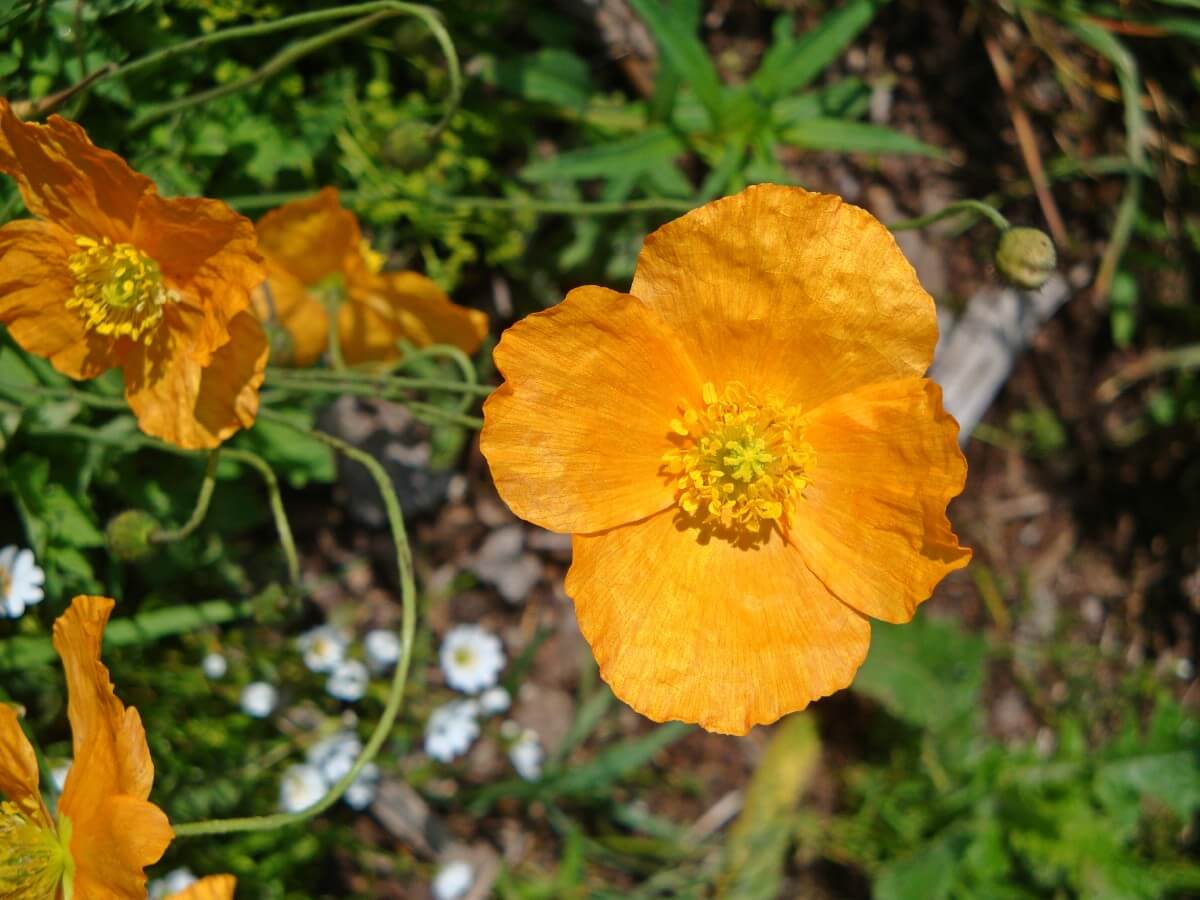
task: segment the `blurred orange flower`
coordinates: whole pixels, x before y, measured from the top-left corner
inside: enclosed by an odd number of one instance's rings
[[[154,771],[140,717],[116,698],[107,668],[100,661],[101,635],[115,603],[106,597],[79,596],[53,626],[53,643],[63,662],[68,690],[68,713],[73,737],[73,760],[58,806],[57,820],[52,819],[40,795],[38,762],[12,707],[0,705],[0,793],[6,798],[0,805],[0,896],[47,900],[60,896],[83,898],[144,898],[147,894],[144,867],[157,862],[174,835],[162,810],[148,802]]]
[[[94,146],[80,126],[53,115],[46,125],[23,123],[0,98],[0,170],[16,179],[27,208],[36,218],[11,222],[0,228],[0,319],[23,349],[46,358],[69,378],[91,379],[116,366],[124,371],[126,397],[144,432],[185,448],[210,448],[255,420],[267,353],[265,334],[249,307],[251,290],[263,280],[252,224],[215,199],[163,199],[149,179],[133,171],[119,156]]]
[[[231,875],[217,875],[201,879],[185,889],[170,895],[166,900],[233,900],[236,886],[236,878]]]
[[[868,651],[871,618],[907,622],[943,576],[969,562],[944,513],[964,484],[967,465],[956,443],[957,423],[942,409],[940,389],[924,377],[938,336],[934,305],[887,230],[869,214],[835,197],[764,184],[695,210],[647,237],[629,295],[598,287],[576,288],[563,302],[508,329],[494,354],[506,382],[486,401],[481,445],[501,495],[517,515],[546,528],[573,534],[574,559],[565,584],[604,678],[618,696],[651,719],[694,721],[712,731],[741,734],[849,685]]]
[[[473,354],[486,334],[489,322],[485,313],[456,305],[430,278],[412,271],[381,272],[383,257],[369,248],[354,214],[341,206],[336,188],[325,188],[312,197],[294,201],[267,213],[256,225],[261,249],[267,259],[267,282],[255,295],[255,307],[264,322],[277,321],[291,340],[289,364],[305,367],[317,361],[328,345],[329,323],[325,296],[338,297],[337,329],[342,359],[349,365],[398,359],[397,341],[406,340],[420,347],[442,342]]]

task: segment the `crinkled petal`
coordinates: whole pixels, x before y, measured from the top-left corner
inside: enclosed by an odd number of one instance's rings
[[[947,503],[963,490],[967,465],[957,443],[957,422],[943,410],[940,387],[927,379],[911,378],[867,386],[829,401],[809,414],[806,436],[814,455],[804,496],[791,524],[790,538],[816,576],[844,602],[867,615],[890,622],[907,622],[945,574],[968,564],[972,551],[960,546],[946,515]]]
[[[14,804],[27,820],[41,827],[50,827],[50,820],[40,795],[38,766],[35,753],[21,728],[16,710],[9,706],[0,704],[0,797]]]
[[[169,895],[168,900],[233,900],[236,887],[236,878],[232,875],[225,875],[209,876],[198,881],[182,891]]]
[[[133,241],[138,247],[158,264],[169,286],[202,314],[202,321],[195,333],[192,352],[196,354],[211,353],[229,340],[229,322],[250,305],[250,295],[266,278],[253,224],[220,201],[203,198],[166,199],[154,194],[146,194],[140,203]]]
[[[311,197],[291,202],[269,212],[255,224],[260,246],[265,255],[272,256],[305,285],[314,285],[331,274],[346,274],[348,259],[361,259],[361,230],[354,214],[341,207],[337,190],[327,187]]]
[[[863,384],[924,373],[931,361],[938,332],[934,304],[886,228],[864,210],[842,202],[841,198],[765,183],[698,208],[649,235],[640,254],[630,293],[649,305],[679,336],[705,379],[719,386],[737,380],[759,397],[809,407]]]
[[[73,829],[70,849],[75,865],[74,896],[83,900],[143,900],[147,896],[145,868],[159,861],[173,837],[173,832],[165,815],[158,807],[146,801],[123,795],[104,798],[91,816],[81,822],[71,815]]]
[[[496,364],[507,381],[486,400],[480,445],[502,498],[518,516],[552,530],[567,532],[599,531],[642,518],[673,504],[673,489],[660,473],[662,455],[670,449],[670,421],[678,417],[680,400],[697,403],[701,388],[696,372],[671,333],[636,299],[598,286],[574,289],[560,305],[530,316],[508,329],[494,352]]]
[[[399,357],[397,342],[403,339],[421,347],[437,344],[449,344],[471,354],[478,349],[488,330],[488,319],[486,313],[458,305],[428,277],[412,271],[382,273],[369,281],[363,295],[344,304],[339,311],[339,335],[344,360],[350,365]]]
[[[680,524],[671,510],[642,521],[596,535],[574,535],[574,559],[566,581],[566,592],[573,598],[582,633],[591,645],[603,677],[619,698],[650,719],[694,722],[720,733],[744,734],[754,725],[767,723],[849,685],[867,653],[870,635],[869,621],[834,597],[808,570],[796,550],[775,534],[764,544],[747,548],[719,538],[701,539],[695,529]]]
[[[74,281],[66,262],[76,249],[70,234],[55,224],[33,220],[18,220],[0,227],[0,318],[18,344],[28,352],[47,358],[56,369],[71,378],[86,379],[96,377],[114,365],[112,339],[85,331],[83,317],[65,305],[74,291]]]
[[[59,813],[71,821],[71,850],[76,866],[76,897],[129,898],[145,897],[143,867],[158,860],[173,835],[163,812],[147,801],[155,773],[138,711],[124,706],[116,696],[108,670],[100,660],[103,631],[115,604],[109,597],[79,596],[53,626],[53,643],[62,660],[68,687],[68,713],[73,737],[73,761],[59,804]]]
[[[266,259],[267,280],[253,295],[254,309],[269,331],[273,324],[283,331],[287,338],[287,345],[277,353],[273,347],[272,364],[307,367],[319,360],[328,343],[328,316],[324,306],[305,285],[272,257]]]
[[[234,315],[229,324],[229,339],[204,366],[185,347],[186,334],[177,329],[163,329],[159,340],[144,348],[138,345],[125,365],[126,397],[138,420],[139,425],[146,433],[187,449],[201,449],[215,447],[238,430],[252,425],[256,417],[268,353],[267,339],[260,323],[251,311]]]
[[[16,117],[7,101],[0,97],[0,171],[16,179],[27,208],[34,215],[55,222],[74,234],[96,238],[107,237],[116,242],[129,241],[141,195],[155,190],[151,180],[133,171],[120,156],[94,146],[80,125],[52,115],[45,125],[24,122]]]

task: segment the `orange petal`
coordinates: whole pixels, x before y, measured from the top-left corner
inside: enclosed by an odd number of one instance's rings
[[[353,298],[339,310],[339,336],[345,361],[351,364],[398,358],[397,342],[402,339],[421,347],[437,344],[450,344],[469,354],[477,350],[488,330],[488,319],[485,313],[458,305],[428,277],[412,271],[382,273],[368,282],[368,292],[357,301]]]
[[[261,386],[268,354],[267,340],[261,325],[252,312],[241,312],[229,322],[229,340],[213,355],[208,365],[199,363],[186,348],[187,335],[177,328],[161,329],[161,338],[148,348],[137,345],[125,363],[126,397],[143,432],[188,449],[213,448],[240,429],[252,425],[257,414]]]
[[[286,204],[268,213],[255,224],[260,246],[265,255],[274,256],[280,264],[306,285],[313,285],[335,272],[345,274],[348,257],[358,259],[361,255],[361,233],[357,219],[350,211],[341,207],[336,189],[327,187],[314,196]]]
[[[115,794],[128,794],[143,800],[147,798],[153,781],[153,767],[136,710],[127,710],[116,696],[107,668],[99,661],[104,628],[115,604],[110,598],[79,595],[53,626],[53,644],[62,659],[68,687],[68,712],[73,736],[73,762],[60,805],[74,819],[79,810],[80,791],[96,799]]]
[[[660,228],[646,239],[630,292],[648,304],[680,337],[705,379],[718,385],[738,380],[758,396],[811,408],[831,396],[871,382],[925,373],[938,335],[934,304],[886,228],[868,213],[835,197],[766,183],[706,205]]]
[[[207,876],[184,890],[170,895],[166,900],[233,900],[236,884],[236,878],[232,875]]]
[[[265,280],[265,271],[257,249],[257,239],[252,223],[220,201],[203,198],[166,199],[152,193],[143,196],[132,241],[158,264],[170,286],[204,313],[204,322],[198,346],[210,353],[228,340],[228,323],[236,315],[250,306],[250,293]]]
[[[59,813],[69,818],[72,826],[71,850],[76,866],[76,897],[145,897],[143,867],[157,861],[173,836],[164,814],[147,801],[155,773],[138,711],[126,708],[116,696],[108,670],[99,659],[103,632],[115,603],[109,598],[80,595],[54,624],[53,643],[62,660],[68,686],[68,712],[73,738],[73,761],[59,804]]]
[[[82,317],[65,305],[74,291],[74,280],[67,266],[67,259],[76,249],[69,234],[57,225],[34,220],[18,220],[0,227],[0,318],[18,344],[28,352],[47,358],[55,368],[69,377],[83,379],[95,378],[114,365],[112,340],[85,330]]]
[[[670,422],[679,416],[678,404],[683,398],[695,403],[700,391],[699,379],[677,341],[637,299],[592,285],[574,290],[556,307],[527,317],[506,331],[493,356],[506,381],[484,404],[484,425],[479,443],[500,494],[516,515],[552,530],[567,532],[599,531],[642,518],[673,504],[673,490],[659,473],[662,455],[670,449]]]
[[[673,511],[666,511],[643,521],[595,535],[574,535],[574,560],[566,579],[566,591],[574,600],[580,628],[594,651],[602,676],[619,698],[650,719],[694,721],[710,731],[744,735],[753,725],[767,723],[849,685],[866,655],[870,637],[869,621],[840,602],[806,568],[798,553],[777,536],[754,548],[739,547],[717,537],[702,542],[694,530],[678,525]]]
[[[284,364],[299,367],[308,367],[320,358],[328,343],[328,317],[324,305],[294,276],[271,256],[266,259],[267,280],[253,295],[254,308],[260,319],[269,327],[273,324],[282,329],[288,336],[290,343],[278,356],[273,352],[272,358],[273,364]]]
[[[147,895],[145,869],[160,859],[173,837],[173,832],[164,813],[151,803],[128,796],[112,796],[102,800],[92,815],[82,821],[67,812],[73,826],[70,850],[75,864],[74,896],[83,900],[143,900]]]
[[[107,236],[115,242],[129,241],[139,200],[144,193],[155,190],[151,180],[133,171],[120,156],[94,146],[81,127],[57,116],[51,116],[46,125],[25,123],[15,116],[6,100],[0,98],[0,170],[16,179],[26,206],[33,215],[53,221],[75,234],[97,238]]]
[[[21,728],[16,710],[9,706],[0,704],[0,797],[14,804],[27,820],[41,827],[50,827],[50,819],[42,801],[39,788],[39,771],[35,753]]]
[[[960,547],[945,513],[948,502],[963,490],[967,465],[957,443],[957,423],[942,408],[940,387],[927,379],[911,378],[868,386],[833,399],[809,414],[806,436],[815,453],[803,501],[791,525],[790,538],[816,576],[843,601],[863,613],[890,622],[907,622],[944,575],[969,563],[971,550]]]

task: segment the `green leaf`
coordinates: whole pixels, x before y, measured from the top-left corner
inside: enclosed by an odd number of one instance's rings
[[[312,482],[330,483],[337,479],[335,454],[328,446],[289,427],[260,418],[251,429],[240,434],[235,445],[256,453],[264,458],[293,487],[300,488]],[[288,412],[289,416],[295,418],[302,428],[313,428],[312,418],[306,414]]]
[[[601,145],[570,152],[546,160],[530,163],[521,172],[522,177],[532,182],[546,182],[563,179],[626,177],[632,172],[648,172],[665,161],[672,162],[686,150],[681,140],[662,126],[650,128],[638,135]]]
[[[720,127],[724,102],[722,87],[715,67],[705,47],[684,15],[680,15],[673,5],[669,8],[656,0],[630,0],[630,4],[650,29],[667,63],[680,75],[696,94],[708,113],[713,127]]]
[[[725,848],[724,871],[720,884],[719,897],[753,900],[771,900],[782,895],[784,865],[792,833],[791,816],[817,769],[821,746],[814,719],[806,713],[797,713],[787,718],[777,727],[748,789],[742,811],[732,828]]]
[[[957,625],[919,613],[912,622],[904,625],[892,625],[880,622],[872,622],[872,638],[869,654],[854,683],[854,689],[873,697],[894,715],[916,725],[939,729],[963,717],[977,714],[984,671],[985,642],[982,638],[963,632]]]
[[[1102,785],[1126,789],[1156,798],[1186,821],[1200,806],[1200,754],[1194,751],[1183,750],[1172,752],[1154,753],[1108,762],[1099,767],[1098,777]]]
[[[587,107],[594,89],[591,80],[587,63],[575,54],[556,48],[545,48],[536,52],[519,57],[496,61],[484,76],[498,86],[528,100],[580,111]]]
[[[806,86],[831,64],[872,20],[876,12],[888,0],[852,0],[828,15],[815,27],[798,40],[792,36],[793,26],[791,18],[786,16],[776,21],[775,39],[751,81],[757,90],[769,98],[783,97]]]
[[[131,618],[115,619],[107,626],[104,636],[104,648],[111,649],[147,644],[175,635],[208,628],[246,617],[250,614],[250,602],[234,603],[221,600],[214,600],[197,604],[190,604],[151,611]],[[49,637],[16,636],[0,643],[0,671],[13,671],[54,661],[55,653]]]
[[[771,106],[771,122],[776,129],[783,130],[808,120],[824,118],[845,119],[858,119],[867,111],[871,90],[864,82],[853,78],[847,78],[825,87],[778,100]]]
[[[862,122],[854,122],[831,118],[807,119],[783,131],[781,135],[783,141],[804,149],[843,152],[862,152],[882,154],[914,154],[943,159],[948,155],[942,150],[888,127]]]
[[[872,896],[877,900],[942,900],[951,896],[963,843],[959,836],[948,835],[928,844],[909,857],[886,863],[879,871],[873,885]]]

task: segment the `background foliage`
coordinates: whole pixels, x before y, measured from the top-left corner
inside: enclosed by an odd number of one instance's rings
[[[462,104],[440,125],[454,83],[434,32],[412,15],[375,20],[379,3],[336,22],[369,26],[332,41],[333,23],[215,42],[224,31],[333,7],[316,0],[17,0],[0,13],[0,94],[41,99],[96,73],[201,37],[211,41],[127,76],[104,77],[61,107],[170,194],[221,196],[251,216],[326,184],[338,185],[391,265],[417,268],[501,320],[550,304],[576,283],[626,285],[644,234],[679,211],[761,180],[839,191],[836,171],[886,185],[902,210],[931,172],[1036,224],[1041,211],[1017,150],[996,138],[1005,106],[989,73],[944,71],[990,99],[950,115],[951,132],[877,115],[883,81],[845,59],[869,44],[910,59],[913,28],[936,27],[961,58],[983,59],[983,42],[1020,36],[1055,90],[1032,115],[1059,138],[1042,152],[1073,237],[1063,254],[1092,284],[1069,331],[1050,332],[1073,349],[1020,380],[978,434],[971,466],[986,474],[994,453],[1036,469],[1081,522],[1098,508],[1126,518],[1133,536],[1121,545],[1095,516],[1091,550],[1132,571],[1141,547],[1161,565],[1124,619],[1156,651],[1129,658],[1090,639],[1072,610],[1050,634],[1021,631],[1040,602],[1023,561],[982,556],[947,605],[903,628],[876,626],[872,653],[852,692],[763,734],[719,786],[692,772],[695,756],[728,760],[732,752],[681,727],[629,723],[591,669],[579,675],[571,727],[542,781],[473,783],[415,754],[433,693],[434,639],[421,636],[403,719],[386,747],[385,766],[415,788],[470,842],[515,822],[541,851],[503,867],[494,888],[499,897],[721,896],[1036,897],[1182,897],[1200,892],[1195,855],[1200,763],[1193,676],[1177,678],[1172,647],[1194,653],[1195,595],[1178,586],[1199,564],[1194,503],[1200,483],[1194,447],[1200,412],[1200,319],[1191,289],[1200,236],[1195,204],[1197,4],[1183,0],[1118,4],[1053,0],[928,5],[862,0],[820,4],[629,0],[651,40],[651,63],[631,71],[613,62],[578,5],[454,0],[439,7],[466,74]],[[158,767],[157,796],[178,822],[274,808],[281,764],[299,753],[295,736],[237,711],[239,688],[257,677],[284,686],[285,702],[333,717],[343,713],[300,662],[289,636],[319,619],[313,605],[289,590],[266,503],[260,474],[243,461],[222,460],[212,511],[199,532],[137,567],[116,562],[104,549],[104,523],[129,507],[177,524],[188,518],[205,463],[140,440],[111,376],[89,383],[82,404],[64,379],[5,340],[0,349],[0,481],[7,510],[0,542],[31,545],[47,572],[47,601],[33,615],[0,624],[0,693],[23,703],[48,763],[68,751],[61,679],[47,645],[48,626],[75,592],[110,593],[142,626],[112,630],[109,657],[124,699],[142,710]],[[342,807],[308,828],[176,844],[164,865],[238,874],[242,897],[420,895],[433,864]],[[263,422],[232,445],[263,457],[283,481],[304,553],[313,551],[315,511],[334,504],[337,469],[328,449]],[[990,236],[962,233],[968,217],[938,245],[973,269],[938,297],[953,308],[989,273]],[[697,830],[691,810],[715,804],[719,787],[742,792],[741,811],[727,830]],[[1074,366],[1090,373],[1082,405],[1027,385]],[[997,709],[1014,690],[1035,709],[1035,728],[999,727]],[[213,684],[197,663],[218,642],[233,664],[229,678]],[[991,529],[986,480],[969,507],[977,540]],[[462,431],[443,428],[441,465],[461,468]],[[514,692],[534,667],[535,639],[507,675]],[[311,423],[323,404],[287,395],[280,406]],[[0,220],[21,215],[19,196],[0,181]],[[364,733],[383,703],[379,687],[358,710]]]

